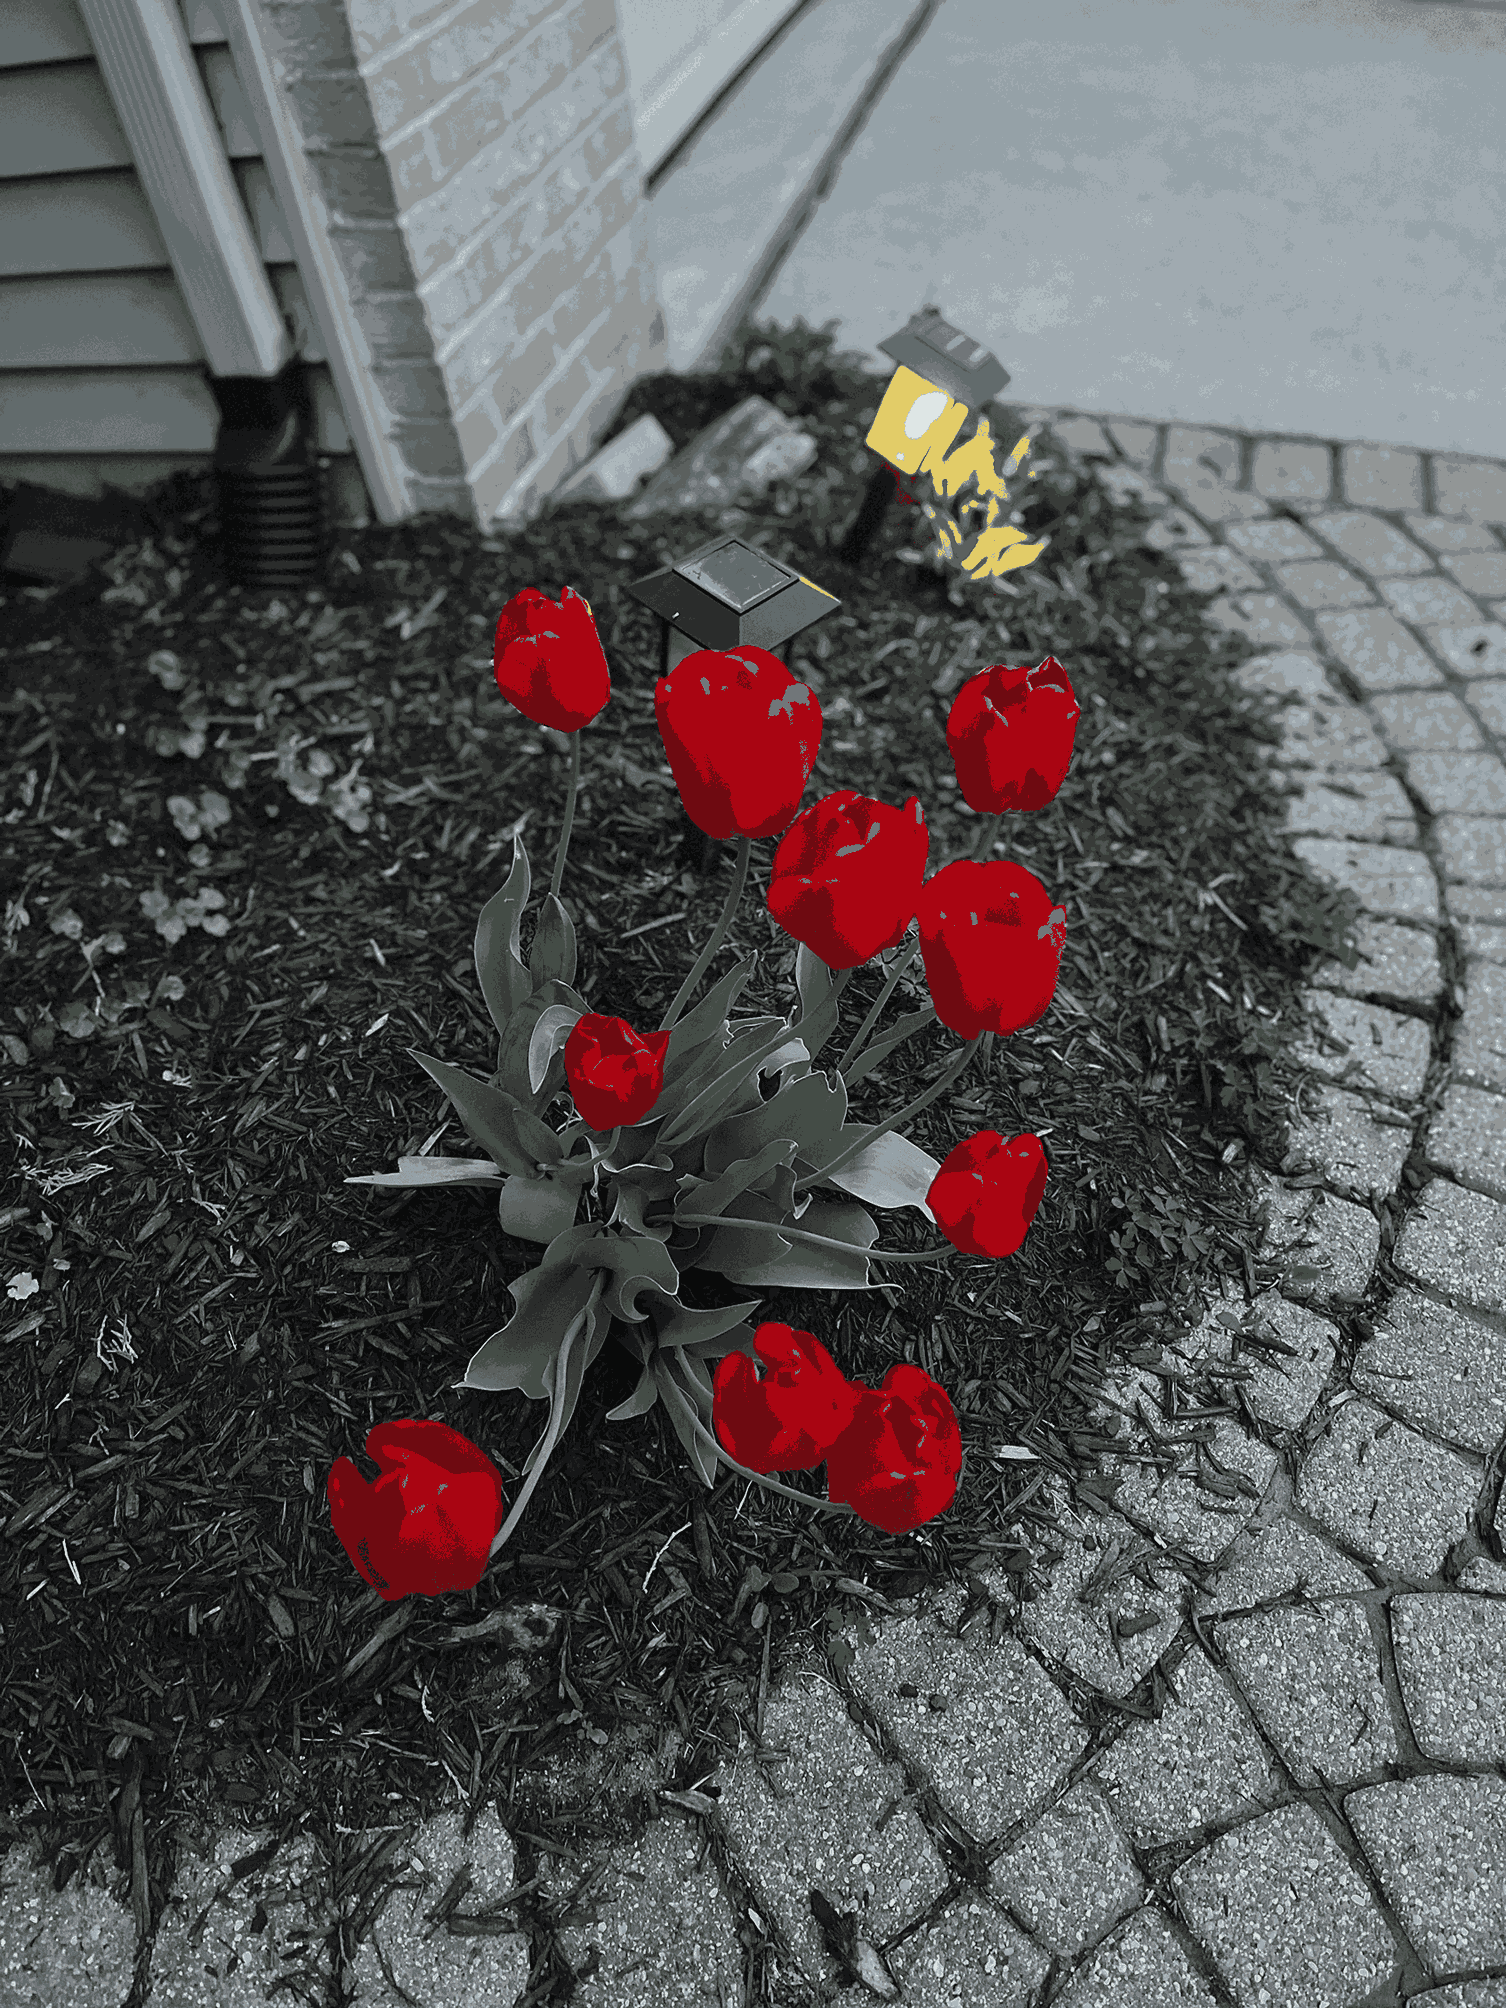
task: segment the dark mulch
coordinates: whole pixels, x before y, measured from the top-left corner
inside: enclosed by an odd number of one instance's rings
[[[450,518],[341,534],[321,588],[288,605],[226,589],[203,489],[185,481],[159,500],[159,532],[64,592],[9,594],[3,610],[3,1097],[11,1148],[0,1256],[11,1291],[1,1338],[0,1761],[16,1820],[41,1827],[62,1878],[99,1842],[129,1871],[131,1811],[141,1804],[152,1915],[171,1876],[174,1822],[224,1803],[279,1825],[310,1816],[351,1869],[349,1833],[401,1803],[496,1799],[532,1878],[539,1851],[575,1856],[624,1815],[605,1801],[555,1810],[527,1781],[550,1753],[656,1751],[684,1790],[758,1728],[782,1664],[866,1583],[889,1598],[992,1564],[1031,1593],[1056,1532],[1042,1486],[1054,1472],[1085,1505],[1105,1503],[1089,1406],[1105,1375],[1185,1327],[1220,1274],[1257,1287],[1257,1232],[1227,1167],[1281,1159],[1301,983],[1354,912],[1294,860],[1256,747],[1275,740],[1270,711],[1229,681],[1248,644],[1210,630],[1172,561],[1140,546],[1141,512],[1118,507],[1043,431],[1012,492],[1053,542],[1004,597],[898,561],[919,513],[895,507],[861,568],[834,556],[873,462],[861,443],[883,389],[803,333],[744,337],[724,374],[640,383],[618,423],[652,409],[679,443],[756,388],[803,418],[822,448],[814,468],[749,512],[748,532],[844,600],[791,654],[826,711],[816,784],[924,801],[934,868],[971,845],[975,821],[955,793],[942,728],[956,683],[986,662],[1061,659],[1084,707],[1073,767],[1056,803],[1004,832],[1070,915],[1061,986],[1050,1012],[911,1126],[936,1158],[973,1127],[1041,1130],[1052,1168],[1042,1209],[1016,1258],[903,1268],[890,1295],[765,1291],[761,1315],[813,1331],[854,1377],[914,1359],[945,1384],[961,1417],[967,1462],[954,1509],[905,1539],[723,1479],[704,1492],[660,1410],[624,1426],[602,1422],[637,1371],[609,1344],[521,1529],[474,1593],[386,1608],[360,1581],[330,1531],[324,1477],[383,1417],[441,1418],[484,1445],[514,1482],[544,1419],[543,1404],[456,1389],[468,1353],[512,1313],[508,1287],[539,1251],[502,1237],[486,1193],[395,1195],[340,1183],[420,1149],[450,1113],[409,1048],[489,1074],[496,1046],[470,959],[475,921],[526,826],[538,910],[563,807],[566,760],[497,694],[489,654],[498,609],[522,585],[588,595],[613,668],[614,700],[583,737],[585,793],[563,892],[580,928],[579,987],[596,1009],[655,1024],[722,904],[731,847],[698,879],[673,854],[683,826],[651,715],[655,628],[624,586],[719,529],[714,515],[626,523],[618,511],[579,506],[485,536]],[[786,1009],[794,951],[749,899],[718,964],[770,951],[740,1011]],[[863,1120],[909,1099],[956,1047],[937,1025],[854,1092]],[[493,1612],[535,1601],[561,1614],[546,1652],[517,1658]],[[872,966],[849,985],[832,1064],[878,989]],[[880,1214],[883,1243],[918,1248],[935,1235],[913,1212]],[[531,1999],[564,1998],[565,1967],[544,1942]],[[228,824],[203,830],[192,817],[206,788],[230,803]],[[524,1692],[499,1701],[496,1672],[510,1657]],[[355,759],[373,800],[336,790]],[[453,1121],[438,1148],[472,1149]]]

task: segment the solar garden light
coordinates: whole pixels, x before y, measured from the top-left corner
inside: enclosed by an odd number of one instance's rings
[[[658,617],[660,628],[658,675],[663,678],[690,653],[703,649],[722,652],[752,644],[779,655],[794,637],[840,605],[839,600],[800,574],[734,534],[721,535],[628,587],[628,591]],[[714,840],[686,818],[685,852],[698,871],[706,870]]]
[[[866,552],[904,475],[918,475],[927,462],[940,461],[971,411],[989,402],[1011,379],[994,355],[946,321],[937,309],[923,307],[902,330],[877,345],[898,364],[864,444],[883,456],[885,463],[870,478],[857,516],[838,551],[843,561],[857,562]]]

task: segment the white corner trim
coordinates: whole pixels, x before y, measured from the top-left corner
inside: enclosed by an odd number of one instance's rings
[[[350,434],[379,521],[389,525],[406,519],[411,512],[406,468],[386,430],[388,414],[371,378],[371,350],[356,319],[330,235],[328,210],[313,183],[298,130],[266,46],[254,0],[222,0],[221,12],[236,72],[247,100],[309,303],[320,332]]]
[[[77,0],[108,94],[127,138],[140,181],[165,242],[175,275],[213,376],[276,376],[292,353],[292,341],[257,248],[175,0]]]

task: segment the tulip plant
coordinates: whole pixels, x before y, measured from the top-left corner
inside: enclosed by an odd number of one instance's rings
[[[641,1363],[637,1387],[607,1418],[626,1421],[662,1402],[703,1483],[712,1485],[718,1462],[784,1495],[903,1533],[947,1510],[962,1468],[959,1424],[944,1389],[916,1365],[895,1364],[877,1389],[847,1379],[811,1333],[748,1320],[758,1298],[697,1310],[680,1300],[684,1273],[715,1270],[735,1286],[869,1290],[874,1266],[936,1261],[957,1250],[1002,1261],[1020,1248],[1047,1183],[1041,1140],[984,1129],[960,1139],[939,1164],[899,1130],[953,1085],[978,1050],[1041,1019],[1055,993],[1066,915],[1029,870],[990,858],[1002,814],[1049,804],[1069,767],[1080,708],[1059,662],[982,669],[956,693],[946,734],[963,799],[985,819],[975,854],[926,876],[929,837],[918,797],[898,808],[842,788],[797,814],[821,744],[822,712],[814,692],[758,646],[690,654],[655,686],[655,718],[686,813],[713,839],[737,838],[735,879],[717,924],[657,1029],[593,1011],[575,987],[576,932],[560,895],[580,784],[580,732],[610,700],[609,670],[587,601],[567,587],[559,603],[525,587],[500,614],[494,668],[501,692],[526,718],[572,737],[563,829],[526,964],[518,950],[532,878],[520,835],[507,882],[481,911],[474,943],[479,984],[501,1042],[489,1081],[417,1052],[484,1157],[401,1157],[398,1170],[345,1181],[385,1187],[475,1186],[496,1190],[502,1229],[543,1246],[539,1264],[510,1286],[515,1312],[471,1357],[462,1385],[548,1401],[548,1418],[505,1521],[500,1473],[473,1443],[436,1422],[379,1423],[366,1442],[384,1474],[371,1484],[343,1457],[327,1484],[334,1530],[361,1574],[387,1599],[471,1587],[514,1529],[574,1411],[585,1373],[611,1334]],[[728,1017],[759,961],[750,954],[686,1009],[725,939],[744,892],[753,841],[777,835],[766,909],[796,943],[796,1005],[783,1016]],[[906,1107],[871,1125],[846,1122],[849,1092],[902,1043],[937,1018],[966,1043],[936,1081]],[[839,1062],[817,1068],[853,970],[887,957],[884,988]],[[878,1227],[862,1201],[880,1208],[917,1207],[948,1243],[915,1252],[875,1249]],[[869,1044],[884,1004],[918,951],[932,1001]],[[824,1464],[828,1499],[817,1503],[772,1477]],[[542,1115],[567,1086],[576,1118],[557,1132]],[[579,1218],[586,1187],[601,1205]]]

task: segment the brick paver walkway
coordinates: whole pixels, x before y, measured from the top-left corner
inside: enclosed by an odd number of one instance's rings
[[[895,1607],[874,1593],[844,1674],[817,1656],[768,1696],[755,1752],[664,1806],[638,1846],[603,1858],[590,1909],[562,1930],[580,2008],[727,2008],[742,2001],[743,1945],[769,1940],[779,1998],[900,1998],[875,1963],[871,1991],[847,1980],[823,1942],[808,1895],[818,1887],[868,1945],[920,1923],[887,1957],[904,1999],[965,2008],[1382,2008],[1506,2008],[1506,1573],[1496,1521],[1506,1436],[1506,469],[1491,462],[1058,414],[1057,437],[1158,511],[1150,536],[1201,588],[1225,587],[1208,618],[1244,628],[1261,647],[1242,680],[1290,695],[1279,762],[1303,776],[1288,817],[1298,849],[1365,902],[1359,966],[1318,971],[1312,989],[1334,1039],[1306,1056],[1314,1078],[1280,1179],[1253,1172],[1272,1208],[1266,1250],[1284,1279],[1251,1305],[1233,1296],[1166,1354],[1165,1371],[1240,1397],[1203,1446],[1182,1440],[1170,1472],[1144,1454],[1164,1431],[1163,1378],[1143,1371],[1106,1393],[1118,1507],[1085,1523],[1055,1495],[1071,1544],[1042,1558],[1041,1593],[1022,1602],[1016,1576],[985,1576],[988,1603],[966,1606],[961,1589]],[[264,1837],[230,1832],[211,1861],[184,1860],[151,1954],[152,2008],[249,2003],[322,1944],[332,1918],[305,1840],[234,1884],[228,1865]],[[472,1910],[510,1890],[513,1844],[490,1809],[467,1839],[451,1814],[413,1836],[415,1883],[357,1955],[362,2000],[514,2008],[530,1965],[524,1937],[430,1935],[422,1914],[467,1865]],[[133,1944],[129,1911],[81,1876],[57,1899],[8,1861],[14,1906],[0,1930],[2,2008],[113,2002]],[[1111,1729],[1089,1731],[1086,1695],[1116,1703]],[[1232,1356],[1236,1329],[1287,1348],[1253,1355]],[[556,1864],[545,1891],[561,1899],[579,1868]]]

